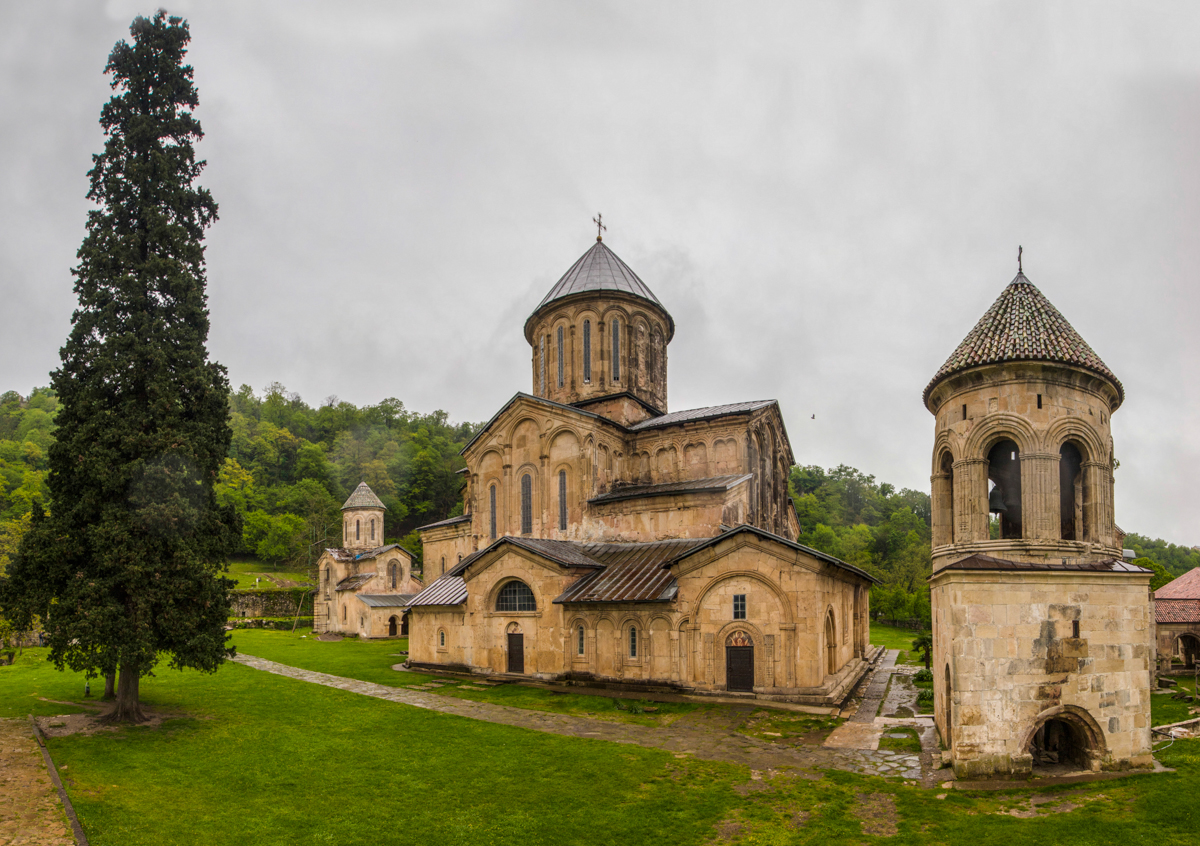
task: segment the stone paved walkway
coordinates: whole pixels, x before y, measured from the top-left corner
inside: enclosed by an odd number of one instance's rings
[[[850,718],[850,722],[863,723],[869,723],[873,722],[886,693],[889,680],[899,654],[899,650],[888,650],[876,669],[862,701],[854,715]]]
[[[73,846],[74,842],[59,796],[48,775],[43,757],[29,721],[0,719],[0,844],[20,844],[24,846]]]
[[[760,705],[756,703],[726,706],[685,715],[666,726],[650,727],[599,720],[580,716],[556,714],[449,697],[410,688],[397,688],[296,668],[241,653],[232,660],[254,669],[424,709],[560,735],[627,743],[705,759],[731,762],[757,770],[791,767],[810,770],[839,769],[868,774],[920,779],[919,761],[914,775],[913,764],[917,756],[867,749],[843,749],[820,746],[793,747],[740,734],[738,730]]]

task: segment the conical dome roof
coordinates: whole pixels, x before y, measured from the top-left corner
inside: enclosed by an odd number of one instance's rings
[[[935,385],[955,373],[977,366],[1008,361],[1043,361],[1067,364],[1093,371],[1111,381],[1116,388],[1121,402],[1124,398],[1123,385],[1065,318],[1021,271],[1016,276],[935,375],[922,395],[926,401]]]
[[[645,300],[655,305],[666,315],[668,323],[668,342],[674,331],[673,319],[659,300],[643,281],[612,251],[600,239],[581,256],[551,289],[535,310],[534,315],[552,302],[580,293],[609,291],[625,293]],[[526,329],[528,335],[529,325],[527,320]]]
[[[367,484],[365,481],[357,487],[343,505],[341,510],[347,510],[365,508],[381,509],[386,510],[386,507]]]

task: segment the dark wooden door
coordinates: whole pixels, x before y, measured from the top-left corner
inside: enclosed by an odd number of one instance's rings
[[[507,671],[510,673],[524,673],[523,637],[523,634],[517,634],[509,633],[507,636],[508,652]]]
[[[727,690],[734,691],[752,691],[754,683],[754,671],[753,646],[727,646]]]

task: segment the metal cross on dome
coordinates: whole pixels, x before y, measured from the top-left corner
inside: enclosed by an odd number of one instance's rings
[[[597,241],[602,241],[601,232],[607,230],[606,226],[602,224],[602,214],[598,213],[596,217],[593,218],[593,222],[597,225],[598,229],[597,237]]]
[[[1018,272],[1021,273],[1023,272],[1022,265],[1022,261],[1023,247],[1019,245],[1018,252]]]

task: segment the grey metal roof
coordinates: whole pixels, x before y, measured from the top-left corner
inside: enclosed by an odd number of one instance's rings
[[[1120,403],[1125,399],[1123,385],[1067,320],[1022,273],[1016,276],[937,372],[924,391],[923,398],[927,400],[930,392],[936,384],[953,374],[972,367],[1006,361],[1044,361],[1065,363],[1093,371],[1111,381],[1117,390]]]
[[[358,486],[342,506],[342,511],[361,508],[369,508],[382,509],[386,510],[386,506],[382,503],[365,481]]]
[[[352,575],[345,577],[337,583],[335,590],[340,592],[345,591],[351,591],[355,590],[369,582],[376,574],[372,572]]]
[[[639,431],[689,422],[752,412],[776,404],[777,400],[762,400],[699,408],[674,412],[646,420],[629,427],[633,431]]]
[[[666,565],[707,542],[707,539],[680,539],[647,543],[609,544],[583,544],[581,550],[591,558],[606,566],[595,574],[586,574],[572,584],[552,602],[559,604],[575,602],[643,602],[666,601],[673,599],[677,592],[676,580]]]
[[[947,565],[943,570],[984,571],[1083,571],[1140,574],[1151,574],[1151,570],[1116,559],[1094,562],[1067,561],[1043,562],[1017,562],[980,554],[976,554]]]
[[[465,514],[421,526],[416,528],[415,531],[419,531],[471,521],[473,515]]]
[[[649,485],[622,486],[587,501],[591,503],[600,504],[631,499],[682,494],[727,491],[752,478],[753,474],[734,474],[698,479]]]
[[[466,601],[467,593],[464,578],[447,573],[436,580],[429,586],[412,598],[408,607],[457,605]]]
[[[610,291],[624,293],[649,301],[666,313],[666,309],[644,282],[612,251],[600,239],[584,253],[558,281],[534,310],[535,314],[548,304],[571,295],[588,292]],[[666,315],[671,324],[667,335],[673,335],[674,326],[669,314]]]
[[[356,597],[369,607],[407,607],[416,594],[394,594],[370,595],[358,594]]]

